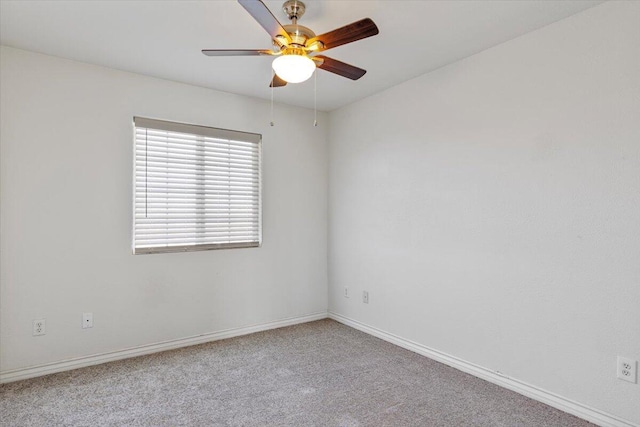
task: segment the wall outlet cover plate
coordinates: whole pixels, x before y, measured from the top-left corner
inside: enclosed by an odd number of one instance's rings
[[[623,357],[619,356],[617,358],[617,376],[618,378],[632,383],[636,383],[637,379],[637,362],[638,361]]]

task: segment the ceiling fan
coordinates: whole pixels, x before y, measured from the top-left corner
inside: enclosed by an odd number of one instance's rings
[[[277,56],[272,65],[275,74],[270,85],[274,87],[284,86],[288,83],[297,83],[305,81],[313,75],[314,70],[318,68],[354,80],[361,78],[367,72],[365,70],[316,53],[379,34],[379,30],[374,22],[370,19],[366,18],[318,36],[312,30],[297,23],[306,10],[305,4],[297,0],[284,1],[283,10],[292,24],[282,26],[262,1],[258,0],[237,0],[270,35],[274,46],[273,50],[265,49],[238,50],[224,49],[203,49],[203,53],[208,56]]]

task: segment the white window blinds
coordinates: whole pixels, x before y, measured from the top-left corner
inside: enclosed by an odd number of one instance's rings
[[[261,135],[135,117],[135,172],[133,238],[133,250],[135,254],[259,246],[261,242]]]

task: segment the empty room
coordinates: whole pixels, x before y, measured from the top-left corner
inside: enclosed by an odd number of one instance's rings
[[[640,1],[630,0],[286,0],[0,0],[0,426],[367,426],[640,427]]]

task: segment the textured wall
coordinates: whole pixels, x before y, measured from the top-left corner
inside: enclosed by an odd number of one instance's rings
[[[331,311],[640,424],[640,385],[615,379],[616,355],[640,358],[640,2],[608,2],[331,113],[329,193],[329,299]],[[362,289],[370,292],[370,304],[361,303]],[[349,286],[351,298],[343,298],[343,288]]]
[[[0,358],[2,371],[73,358],[325,311],[327,306],[326,279],[326,216],[327,158],[326,127],[313,128],[313,111],[276,105],[276,117],[292,119],[270,128],[267,102],[2,47],[0,76],[1,146],[1,313]],[[146,255],[131,255],[133,122],[134,115],[259,133],[263,134],[263,248]],[[42,317],[47,319],[47,335],[31,337],[31,320]],[[81,312],[94,312],[94,329],[81,328]]]

